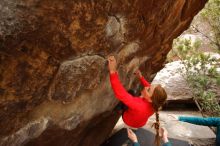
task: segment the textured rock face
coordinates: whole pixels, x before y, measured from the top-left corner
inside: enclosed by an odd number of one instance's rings
[[[118,101],[114,98],[109,84],[105,58],[111,54],[115,54],[120,63],[119,70],[122,82],[129,88],[134,87],[135,81],[133,75],[133,71],[140,67],[145,72],[148,79],[152,78],[155,73],[162,68],[168,52],[171,48],[172,40],[183,32],[189,25],[194,16],[200,9],[204,7],[206,0],[184,0],[168,1],[160,0],[156,1],[150,0],[143,0],[127,1],[121,0],[107,1],[63,0],[0,0],[0,7],[0,120],[0,145],[99,145],[107,136],[113,128],[118,116],[111,112]]]

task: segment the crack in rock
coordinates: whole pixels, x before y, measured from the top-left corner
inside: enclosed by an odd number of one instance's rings
[[[72,114],[69,118],[61,122],[60,122],[59,126],[67,130],[72,130],[78,126],[78,124],[80,124],[82,120],[82,115],[80,114]]]

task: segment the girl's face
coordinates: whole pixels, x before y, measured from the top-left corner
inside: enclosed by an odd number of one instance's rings
[[[144,87],[144,88],[141,92],[141,97],[143,97],[147,100],[151,102],[152,101],[151,98],[153,93],[156,86],[157,85],[152,85],[149,87]]]

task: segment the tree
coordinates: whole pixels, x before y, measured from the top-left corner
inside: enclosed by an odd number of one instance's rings
[[[173,55],[178,57],[181,61],[184,67],[180,70],[180,73],[185,79],[192,90],[194,100],[196,101],[203,112],[211,116],[220,116],[220,109],[219,100],[217,96],[216,92],[213,91],[213,86],[217,87],[218,89],[220,86],[220,75],[218,71],[217,72],[217,68],[219,68],[218,59],[214,58],[210,54],[198,51],[201,42],[199,40],[192,42],[192,39],[178,38],[173,42],[173,48],[171,53],[170,51],[171,59]]]
[[[202,20],[198,22],[207,22],[207,23],[211,29],[209,31],[211,32],[207,32],[207,30],[200,26],[202,24],[200,23],[192,23],[191,27],[194,31],[199,33],[201,34],[209,40],[211,44],[213,44],[220,52],[220,0],[209,0],[209,1],[206,5],[204,9],[201,11],[197,17],[198,18]]]

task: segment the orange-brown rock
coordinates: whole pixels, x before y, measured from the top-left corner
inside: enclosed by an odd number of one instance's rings
[[[118,116],[112,111],[117,102],[113,95],[109,82],[106,61],[106,57],[111,54],[115,54],[119,63],[119,71],[123,84],[128,88],[132,88],[136,81],[133,76],[133,71],[140,67],[145,73],[149,80],[154,74],[162,68],[168,52],[171,48],[172,41],[186,29],[187,29],[193,18],[204,6],[206,0],[134,0],[73,0],[1,0],[0,3],[0,145],[75,145],[92,146],[98,145],[104,141],[113,128]]]

